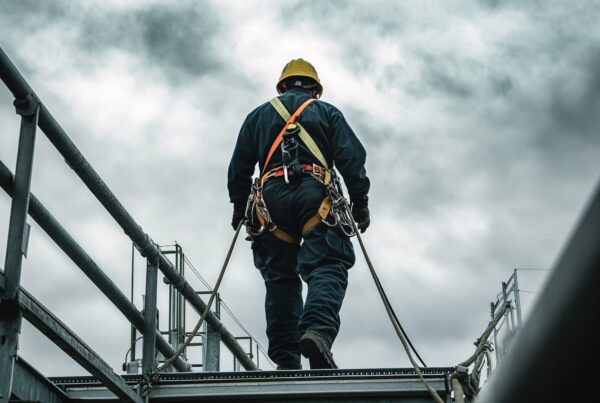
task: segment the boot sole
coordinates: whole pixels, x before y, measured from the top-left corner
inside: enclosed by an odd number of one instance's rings
[[[311,369],[336,369],[338,368],[329,352],[324,349],[321,345],[322,344],[310,338],[305,338],[300,340],[300,351],[303,356],[309,359],[310,363]]]

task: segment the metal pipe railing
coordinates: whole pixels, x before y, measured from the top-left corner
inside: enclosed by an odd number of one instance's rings
[[[206,304],[195,292],[191,286],[182,276],[178,274],[170,261],[162,253],[149,236],[133,218],[123,206],[64,131],[40,100],[39,127],[64,158],[67,163],[96,197],[134,243],[136,247],[144,257],[158,260],[160,270],[174,286],[195,309],[200,315],[205,310]],[[34,92],[0,47],[0,77],[16,99],[21,99],[31,94],[35,96]],[[257,368],[231,333],[227,330],[214,313],[210,312],[206,318],[207,323],[219,332],[222,341],[247,370],[256,370]]]
[[[70,235],[35,196],[31,193],[29,207],[29,214],[49,236],[103,293],[143,335],[144,329],[144,317],[137,309],[85,251]],[[0,161],[0,185],[12,198],[13,176],[9,169]],[[168,342],[161,336],[157,334],[156,344],[159,351],[165,356],[172,356],[175,352]],[[189,371],[189,365],[184,361],[179,359],[174,366],[180,371]]]

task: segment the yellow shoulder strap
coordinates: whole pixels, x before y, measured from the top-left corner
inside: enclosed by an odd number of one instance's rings
[[[310,135],[303,127],[299,122],[296,122],[300,129],[299,137],[313,154],[317,158],[324,168],[329,169],[328,165],[324,157],[319,148]],[[275,97],[270,102],[271,104],[284,120],[287,121],[290,117],[289,113],[279,98]]]

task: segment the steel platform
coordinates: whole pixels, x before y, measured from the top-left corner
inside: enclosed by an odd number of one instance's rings
[[[162,374],[158,383],[152,386],[149,393],[151,402],[346,402],[379,402],[429,402],[433,401],[426,389],[412,368],[393,368],[389,369],[357,369],[302,371],[270,371],[174,373]],[[119,399],[93,377],[83,376],[81,377],[54,377],[49,380],[65,393],[71,401],[100,402],[115,402]],[[450,402],[449,376],[454,368],[424,368],[423,372],[426,379],[442,398]],[[131,386],[141,383],[142,378],[138,375],[124,375],[123,379]]]

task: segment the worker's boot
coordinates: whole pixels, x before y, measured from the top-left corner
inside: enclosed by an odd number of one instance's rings
[[[303,356],[309,359],[310,367],[312,369],[334,369],[338,368],[334,361],[333,356],[330,350],[329,344],[323,336],[313,331],[307,330],[301,338],[300,341],[300,351]]]

